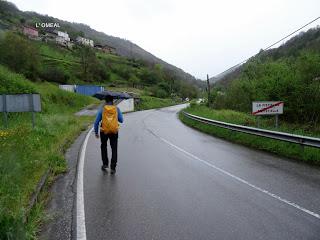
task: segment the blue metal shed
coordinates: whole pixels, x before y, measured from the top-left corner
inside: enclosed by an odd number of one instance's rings
[[[84,95],[90,96],[94,95],[94,94],[99,92],[104,91],[104,87],[100,86],[92,85],[77,85],[76,88],[76,93],[78,93]]]

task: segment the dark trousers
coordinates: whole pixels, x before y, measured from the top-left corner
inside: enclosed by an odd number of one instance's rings
[[[107,149],[107,145],[108,139],[110,140],[110,144],[112,151],[111,163],[110,167],[111,169],[115,169],[117,164],[117,155],[118,137],[118,133],[116,134],[106,134],[102,132],[100,132],[101,146],[101,158],[102,156],[103,165],[109,166],[108,165],[109,163]]]

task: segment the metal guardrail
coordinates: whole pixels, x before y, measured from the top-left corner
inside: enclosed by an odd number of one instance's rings
[[[308,146],[313,147],[320,148],[320,139],[318,138],[304,136],[274,131],[262,129],[251,127],[234,124],[224,122],[205,118],[190,114],[184,111],[181,112],[187,117],[196,121],[211,125],[235,131],[249,134],[268,138],[284,141],[302,145],[303,146]]]

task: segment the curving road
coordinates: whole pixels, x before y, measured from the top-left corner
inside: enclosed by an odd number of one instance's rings
[[[160,239],[279,239],[320,239],[320,168],[314,168],[269,154],[234,144],[203,134],[184,125],[177,119],[177,113],[182,106],[125,114],[125,121],[120,130],[119,139],[119,156],[117,173],[114,177],[101,171],[100,144],[93,134],[89,136],[83,174],[86,235],[88,240],[111,239],[137,239],[141,240]]]

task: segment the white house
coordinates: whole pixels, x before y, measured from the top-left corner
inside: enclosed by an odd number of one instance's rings
[[[58,44],[62,45],[67,46],[70,41],[70,37],[69,37],[68,33],[56,30],[52,31],[55,33],[53,34],[56,34],[55,40]]]
[[[69,37],[68,33],[56,30],[54,32],[57,34],[58,38],[62,39],[66,42],[69,42],[70,41],[70,37]]]
[[[76,38],[76,40],[77,42],[83,45],[87,45],[88,46],[94,47],[94,43],[93,40],[84,38],[79,36]]]
[[[48,41],[53,41],[59,44],[60,45],[64,46],[69,47],[70,44],[71,46],[70,38],[68,34],[68,33],[56,30],[52,30],[51,29],[47,30],[44,36],[44,40],[47,42]]]

